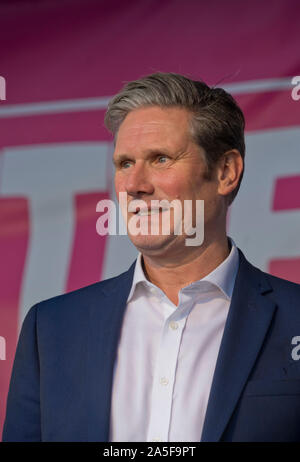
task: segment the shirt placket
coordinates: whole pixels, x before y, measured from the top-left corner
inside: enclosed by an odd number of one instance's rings
[[[170,314],[165,320],[162,332],[160,344],[158,350],[154,374],[152,391],[150,420],[147,435],[147,441],[168,441],[171,420],[173,392],[176,375],[176,371],[182,335],[186,322],[188,311],[186,302],[176,308],[170,302],[162,301],[161,304],[166,313]]]

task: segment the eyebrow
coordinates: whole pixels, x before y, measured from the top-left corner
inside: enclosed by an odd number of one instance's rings
[[[129,155],[125,154],[121,154],[116,157],[118,158],[113,157],[112,160],[112,161],[115,166],[120,164],[121,162],[129,159]]]

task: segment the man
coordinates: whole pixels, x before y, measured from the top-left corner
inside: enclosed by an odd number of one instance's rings
[[[44,301],[31,308],[22,327],[11,380],[4,431],[4,441],[300,441],[300,363],[297,348],[300,332],[300,287],[262,272],[250,264],[226,235],[226,213],[240,186],[244,165],[244,117],[233,98],[222,89],[212,88],[179,75],[158,73],[128,84],[110,103],[105,120],[115,139],[115,185],[117,194],[126,193],[128,206],[125,215],[128,223],[134,217],[145,230],[156,220],[158,232],[137,234],[129,230],[129,236],[139,252],[138,260],[124,274],[79,290]],[[172,207],[151,208],[152,200],[183,205],[192,200],[190,225],[195,225],[198,201],[204,201],[204,238],[201,245],[187,245],[188,228],[177,234],[175,211]],[[170,219],[170,232],[164,233],[162,220],[168,211]]]

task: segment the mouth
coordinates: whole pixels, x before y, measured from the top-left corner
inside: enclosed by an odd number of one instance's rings
[[[138,208],[134,213],[134,215],[141,217],[148,216],[158,215],[158,214],[168,210],[167,208],[153,208],[147,209],[149,208],[141,209]]]

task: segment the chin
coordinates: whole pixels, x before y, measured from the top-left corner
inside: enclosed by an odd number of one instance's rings
[[[174,240],[174,236],[159,236],[161,235],[153,236],[149,235],[147,236],[143,235],[133,236],[129,235],[129,237],[134,246],[142,253],[155,253],[162,252],[171,245],[173,240]]]

